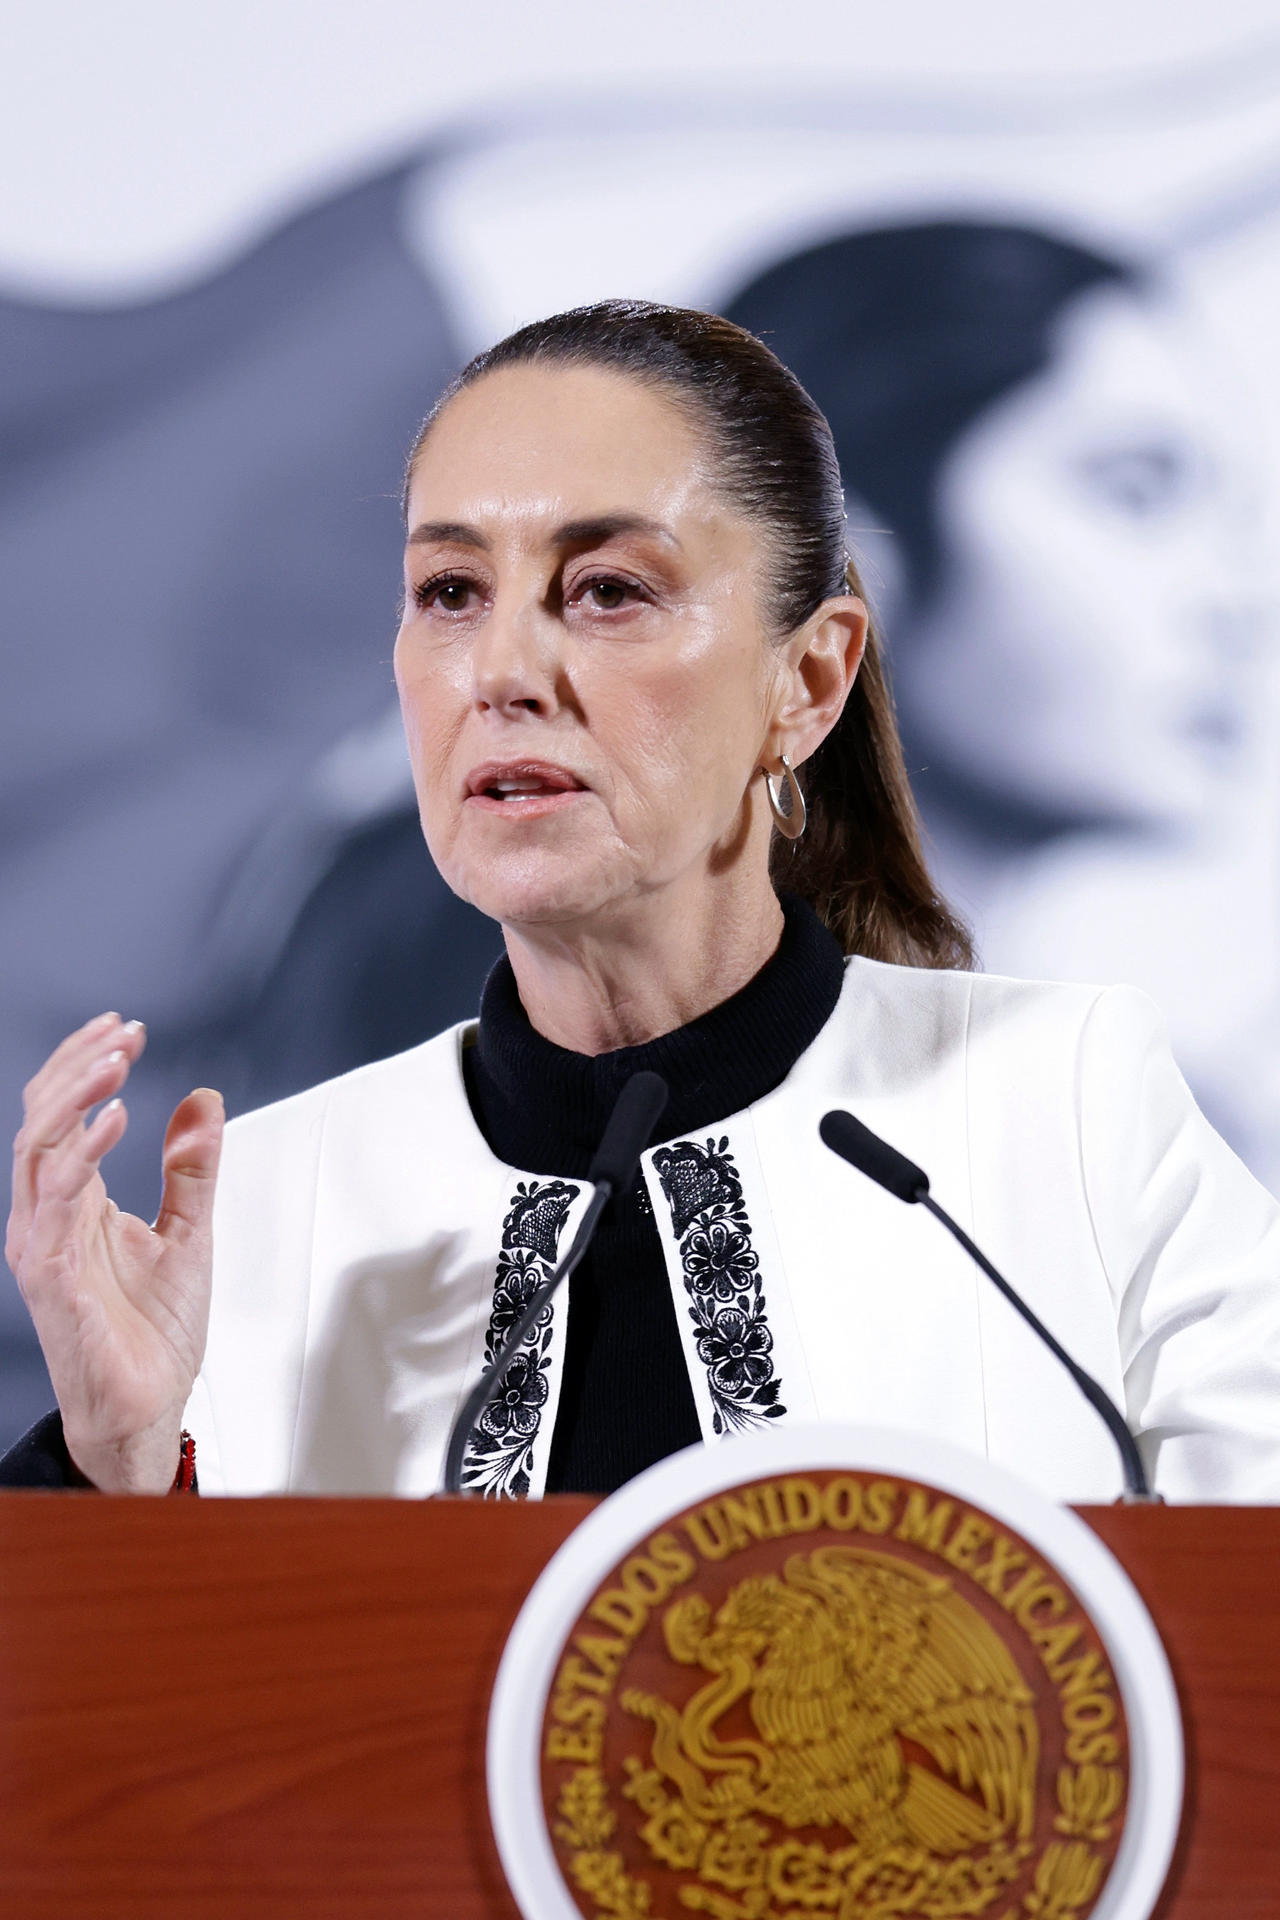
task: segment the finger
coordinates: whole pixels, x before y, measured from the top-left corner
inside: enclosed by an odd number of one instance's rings
[[[110,1034],[124,1024],[116,1011],[98,1015],[64,1038],[45,1060],[24,1088],[24,1101],[36,1096],[49,1083],[56,1080],[68,1063],[100,1048]]]
[[[42,1200],[74,1198],[96,1169],[102,1155],[114,1145],[124,1127],[121,1118],[107,1119],[86,1150],[84,1116],[93,1105],[118,1093],[128,1076],[129,1062],[119,1048],[87,1070],[79,1087],[70,1089],[61,1109],[38,1110],[15,1139],[12,1186],[12,1204],[9,1233],[21,1242]]]
[[[116,1046],[108,1053],[82,1064],[78,1076],[64,1081],[58,1089],[46,1089],[33,1103],[13,1144],[13,1197],[34,1203],[42,1159],[66,1141],[84,1132],[84,1120],[95,1106],[120,1094],[129,1076],[132,1061],[126,1046]]]
[[[121,1046],[87,1063],[81,1060],[81,1078],[65,1085],[59,1098],[48,1086],[35,1102],[14,1142],[11,1213],[7,1238],[23,1239],[41,1196],[45,1159],[69,1140],[75,1143],[83,1133],[82,1120],[92,1106],[120,1092],[131,1068],[130,1047]],[[108,1120],[104,1134],[95,1140],[95,1146],[81,1175],[70,1179],[69,1192],[79,1192],[104,1153],[116,1143],[124,1123]],[[45,1182],[45,1191],[51,1198],[68,1189],[67,1170],[56,1168],[54,1180]],[[145,1043],[140,1032],[129,1035],[135,1053]],[[119,1026],[114,1034],[108,1029],[105,1039],[125,1037]],[[97,1047],[103,1046],[104,1035],[97,1035]]]
[[[106,1154],[110,1152],[123,1136],[128,1127],[128,1109],[119,1097],[108,1100],[85,1129],[81,1149],[85,1158],[96,1169]]]
[[[89,1036],[55,1063],[51,1060],[29,1085],[24,1096],[24,1128],[29,1134],[34,1121],[38,1128],[48,1110],[64,1103],[69,1093],[98,1062],[114,1054],[123,1054],[132,1067],[146,1046],[146,1033],[143,1024],[137,1021],[123,1023],[118,1020],[104,1032]]]
[[[225,1117],[221,1095],[213,1089],[200,1088],[187,1096],[175,1110],[166,1132],[162,1160],[164,1178],[160,1210],[155,1223],[155,1231],[168,1240],[178,1242],[209,1230]]]
[[[43,1064],[42,1071],[59,1063],[73,1054],[86,1043],[92,1043],[100,1036],[123,1024],[122,1017],[117,1011],[109,1011],[95,1015],[69,1034],[56,1046]]]
[[[79,1124],[94,1105],[119,1093],[127,1080],[132,1064],[128,1053],[122,1046],[81,1064],[78,1075],[66,1077],[57,1087],[47,1089],[33,1105],[15,1142],[15,1159],[39,1155],[55,1147]]]
[[[38,1160],[33,1184],[35,1204],[33,1212],[53,1204],[74,1202],[98,1170],[101,1159],[122,1138],[127,1126],[127,1110],[119,1099],[108,1102],[89,1127],[73,1132]]]
[[[6,1232],[5,1257],[13,1273],[22,1280],[19,1268],[27,1269],[24,1293],[29,1296],[31,1277],[29,1270],[58,1255],[65,1245],[69,1226],[75,1220],[79,1198],[98,1172],[100,1161],[118,1142],[127,1129],[128,1113],[122,1101],[112,1100],[100,1112],[88,1128],[69,1136],[60,1146],[40,1158],[32,1203],[21,1206],[16,1198]]]

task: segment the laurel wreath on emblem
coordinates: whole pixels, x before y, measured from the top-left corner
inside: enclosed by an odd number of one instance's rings
[[[699,1593],[674,1601],[662,1617],[667,1649],[674,1660],[710,1676],[680,1709],[650,1692],[625,1691],[622,1707],[651,1726],[649,1762],[631,1756],[622,1793],[644,1817],[639,1836],[654,1863],[689,1876],[678,1883],[681,1906],[724,1920],[955,1920],[989,1913],[1032,1858],[1039,1737],[1031,1694],[1001,1637],[946,1579],[869,1549],[829,1545],[789,1559],[782,1573],[742,1579],[715,1612]],[[1106,1843],[1124,1798],[1123,1776],[1116,1768],[1084,1764],[1059,1769],[1054,1839],[1044,1848],[1018,1909],[998,1908],[1002,1920],[1072,1920],[1100,1889]],[[618,1825],[601,1768],[583,1764],[560,1789],[555,1834],[566,1846],[568,1874],[602,1920],[652,1920],[651,1891],[613,1843]],[[743,1702],[753,1732],[749,1737],[726,1737],[721,1722]],[[797,1836],[835,1828],[841,1843],[830,1847]],[[932,1768],[908,1757],[914,1747],[930,1756]]]

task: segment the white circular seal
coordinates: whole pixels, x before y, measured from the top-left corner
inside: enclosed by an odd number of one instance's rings
[[[774,1475],[833,1470],[861,1475],[893,1475],[962,1499],[1019,1535],[1069,1584],[1088,1614],[1110,1661],[1127,1720],[1129,1751],[1128,1809],[1117,1852],[1089,1920],[1148,1920],[1167,1873],[1182,1814],[1183,1745],[1180,1709],[1167,1658],[1151,1618],[1128,1576],[1102,1541],[1069,1509],[1055,1505],[1002,1468],[952,1447],[906,1433],[844,1425],[796,1425],[686,1450],[659,1463],[608,1498],[579,1526],[544,1569],[521,1610],[500,1664],[489,1719],[487,1766],[491,1815],[499,1851],[513,1893],[527,1920],[582,1920],[556,1859],[544,1811],[540,1746],[551,1684],[570,1630],[609,1571],[669,1520],[704,1500]]]

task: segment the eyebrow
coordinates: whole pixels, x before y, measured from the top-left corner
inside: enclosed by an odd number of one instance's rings
[[[408,536],[408,544],[459,544],[487,550],[491,544],[486,537],[476,529],[464,523],[450,522],[424,522],[415,527]]]
[[[551,544],[558,546],[590,547],[627,534],[645,534],[678,548],[681,544],[674,533],[662,522],[647,516],[619,512],[566,521],[552,531]],[[457,544],[488,551],[492,544],[481,531],[465,523],[440,521],[419,523],[408,536],[408,544]]]
[[[553,540],[555,544],[586,546],[601,544],[619,536],[637,533],[659,538],[666,543],[678,547],[680,543],[670,528],[660,521],[647,516],[619,512],[566,522],[554,531]]]

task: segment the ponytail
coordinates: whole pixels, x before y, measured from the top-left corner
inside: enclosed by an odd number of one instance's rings
[[[923,853],[919,821],[906,770],[879,633],[873,620],[868,630],[862,663],[840,720],[799,772],[807,810],[806,832],[795,842],[775,833],[770,872],[776,887],[806,899],[848,953],[894,964],[965,971],[975,964],[970,934],[934,888]],[[861,584],[852,560],[846,575],[848,590],[861,596]]]

